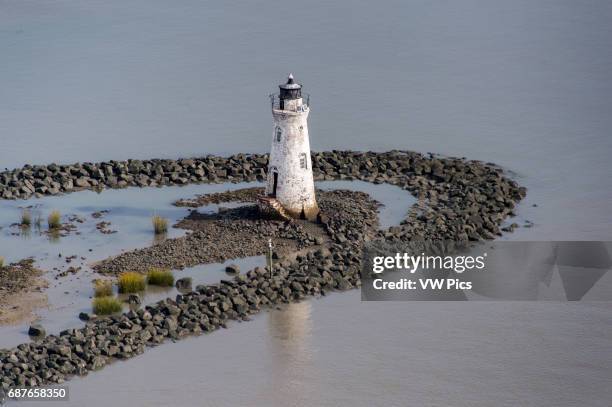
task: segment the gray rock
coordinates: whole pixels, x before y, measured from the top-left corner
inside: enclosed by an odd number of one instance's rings
[[[84,177],[79,177],[81,178],[77,178],[75,182],[76,186],[82,188],[86,188],[90,186],[92,186],[91,185],[88,179]]]
[[[176,280],[175,285],[177,289],[182,290],[186,290],[191,288],[192,286],[192,278],[190,277],[186,277]]]
[[[163,327],[169,331],[172,332],[176,331],[178,325],[176,319],[173,317],[168,317],[164,319]]]
[[[94,356],[91,362],[91,369],[94,370],[98,370],[102,368],[106,363],[106,359],[104,357],[100,356]]]
[[[240,268],[238,265],[234,264],[227,265],[225,271],[228,273],[233,274],[237,274],[240,272]]]
[[[39,324],[33,324],[29,327],[28,334],[29,335],[35,337],[42,337],[46,336],[46,332],[44,328]]]
[[[89,314],[86,312],[83,312],[79,313],[79,319],[80,319],[84,321],[88,321],[93,319],[94,317],[94,315],[93,314]]]

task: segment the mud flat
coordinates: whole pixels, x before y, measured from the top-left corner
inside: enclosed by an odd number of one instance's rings
[[[33,308],[43,306],[46,302],[46,298],[42,291],[46,287],[46,283],[41,277],[43,272],[34,266],[34,259],[24,259],[24,260],[6,265],[0,266],[0,324],[9,324],[22,319],[29,314]]]
[[[452,158],[443,158],[408,152],[366,153],[344,151],[313,154],[313,169],[318,180],[357,179],[377,183],[389,183],[410,191],[420,199],[400,225],[381,232],[377,227],[377,204],[367,194],[347,191],[331,191],[320,194],[321,222],[317,227],[325,234],[325,245],[292,259],[276,262],[273,271],[257,268],[217,284],[197,286],[193,292],[122,314],[93,320],[78,329],[70,329],[35,342],[23,344],[0,352],[3,388],[18,385],[36,386],[45,383],[60,383],[75,375],[83,375],[118,359],[127,359],[169,339],[173,340],[216,330],[233,320],[248,320],[249,316],[264,309],[306,298],[359,287],[363,244],[374,239],[405,242],[415,239],[473,241],[488,239],[501,234],[500,225],[507,216],[512,215],[515,204],[525,195],[525,190],[504,176],[501,170],[492,165]],[[23,194],[23,177],[69,177],[89,175],[89,187],[122,187],[134,183],[152,186],[172,183],[241,181],[264,178],[267,157],[258,155],[238,155],[227,158],[213,157],[188,160],[161,160],[81,165],[69,169],[58,166],[11,172],[9,192]],[[312,231],[299,224],[282,225],[248,218],[248,206],[224,212],[230,217],[225,220],[194,213],[181,222],[193,231],[188,236],[119,256],[100,263],[110,273],[143,261],[198,262],[209,258],[199,253],[192,259],[186,247],[173,256],[174,245],[190,247],[185,241],[195,235],[232,218],[238,225],[236,238],[244,237],[242,228],[261,221],[264,232],[255,227],[252,234],[288,233],[282,237],[304,247],[317,242]],[[201,243],[216,236],[211,234],[196,241]],[[53,193],[48,188],[35,191],[29,193]],[[3,172],[0,181],[8,179]],[[82,188],[89,188],[81,181]]]
[[[279,221],[261,219],[256,206],[242,207],[224,210],[214,214],[204,214],[194,211],[175,226],[192,231],[186,236],[174,239],[166,239],[158,244],[142,249],[127,252],[94,265],[94,270],[103,274],[117,274],[124,271],[145,271],[153,267],[180,269],[206,263],[218,263],[230,259],[254,256],[268,252],[268,238],[273,238],[276,251],[282,253],[296,251],[315,244],[325,232],[309,233],[301,222],[288,223]]]

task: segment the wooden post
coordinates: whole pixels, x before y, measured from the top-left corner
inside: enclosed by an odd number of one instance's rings
[[[273,248],[272,243],[272,239],[270,238],[268,239],[269,253],[269,259],[270,275],[270,279],[272,279],[273,275],[273,267],[272,248]]]

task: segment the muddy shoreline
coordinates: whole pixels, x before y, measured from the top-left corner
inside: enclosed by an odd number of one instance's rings
[[[45,280],[41,278],[43,271],[35,267],[33,259],[23,259],[23,260],[0,267],[0,325],[15,323],[26,318],[31,317],[31,312],[34,308],[38,308],[46,305],[46,296],[43,292],[47,285]]]
[[[478,162],[395,151],[384,153],[335,151],[313,154],[313,171],[317,180],[360,179],[368,182],[393,184],[409,191],[420,199],[401,224],[384,231],[377,229],[377,204],[365,194],[346,191],[331,191],[320,195],[323,215],[319,226],[326,236],[325,246],[289,260],[278,262],[271,278],[268,270],[256,269],[217,284],[197,286],[193,292],[120,315],[90,321],[83,328],[70,330],[0,352],[0,368],[3,372],[2,387],[21,385],[35,386],[47,383],[60,383],[75,375],[83,375],[117,359],[129,358],[167,340],[216,330],[233,320],[244,320],[260,310],[312,296],[359,287],[363,245],[378,238],[386,241],[407,242],[417,239],[471,241],[490,239],[501,234],[500,226],[527,191],[504,176],[499,168]],[[239,154],[228,158],[208,157],[202,159],[133,161],[65,166],[30,167],[0,174],[0,194],[6,198],[23,198],[36,194],[55,194],[57,185],[48,183],[63,179],[86,178],[78,182],[79,188],[169,185],[194,182],[234,182],[264,179],[268,156]],[[177,256],[172,255],[180,239],[171,239],[141,251],[134,251],[103,262],[112,273],[140,261],[195,262],[207,261],[208,254],[190,256],[187,249]],[[206,231],[198,230],[198,224],[225,221],[194,214],[184,226],[193,230],[185,239]],[[297,227],[288,231],[288,240],[313,243],[311,233],[301,234]],[[286,225],[271,226],[270,221],[252,220],[267,228],[264,233],[280,233]],[[31,190],[32,178],[52,187]],[[244,222],[244,209],[235,209],[235,222]],[[220,197],[196,198],[189,204],[198,205],[200,199],[224,199]],[[214,239],[215,235],[209,234],[196,243]],[[238,223],[237,232],[251,224]]]
[[[324,224],[317,224],[302,220],[286,221],[263,218],[256,204],[257,195],[264,192],[262,188],[250,188],[201,196],[197,198],[200,202],[221,204],[231,202],[239,202],[247,205],[234,208],[220,209],[218,213],[206,214],[194,210],[174,226],[188,231],[187,236],[171,239],[166,239],[150,247],[130,251],[104,260],[94,265],[93,269],[98,273],[115,275],[127,270],[143,272],[153,267],[180,269],[206,263],[218,263],[232,259],[269,254],[268,239],[273,241],[273,258],[287,257],[293,253],[322,246],[328,239]],[[333,192],[318,191],[318,198],[323,213],[327,213],[334,199],[340,199]]]

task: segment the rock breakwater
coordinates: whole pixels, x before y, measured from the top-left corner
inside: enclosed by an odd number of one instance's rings
[[[120,315],[88,321],[83,328],[68,330],[0,352],[1,385],[4,390],[12,386],[35,386],[48,383],[60,383],[75,375],[84,375],[115,360],[129,358],[165,341],[216,330],[233,320],[247,320],[250,315],[268,307],[340,290],[346,290],[360,286],[361,261],[365,242],[379,239],[387,241],[408,242],[414,239],[473,241],[492,238],[501,233],[500,225],[507,216],[512,215],[515,205],[525,194],[525,190],[503,175],[501,170],[491,165],[461,159],[426,156],[417,153],[397,151],[383,153],[342,151],[312,154],[313,171],[317,180],[356,179],[377,183],[389,183],[411,191],[420,200],[401,224],[384,231],[377,229],[377,204],[366,194],[347,191],[334,191],[323,194],[320,203],[322,213],[320,226],[328,239],[324,247],[276,264],[273,272],[258,268],[212,285],[200,285],[192,292]],[[52,194],[87,188],[170,185],[194,182],[231,182],[261,180],[265,178],[267,155],[239,155],[226,158],[218,157],[184,160],[159,160],[114,162],[65,166],[26,167],[0,174],[0,195],[5,198],[24,198],[37,194]],[[135,255],[118,269],[148,257],[163,261],[163,257],[145,251]],[[293,231],[298,242],[312,238]]]
[[[498,225],[513,211],[515,203],[525,196],[526,190],[504,176],[502,170],[491,164],[406,151],[375,152],[329,151],[312,153],[312,164],[315,180],[360,180],[377,183],[389,183],[410,191],[419,198],[419,211],[413,211],[403,224],[391,232],[397,235],[416,235],[439,239],[476,240],[502,234]],[[228,157],[210,156],[179,160],[163,159],[115,161],[66,165],[51,164],[44,166],[28,166],[0,173],[0,197],[6,199],[24,199],[34,196],[53,195],[87,189],[122,188],[132,186],[184,185],[191,183],[212,183],[262,181],[266,179],[268,160],[268,154],[238,154]],[[198,204],[198,199],[181,203],[192,206]]]

